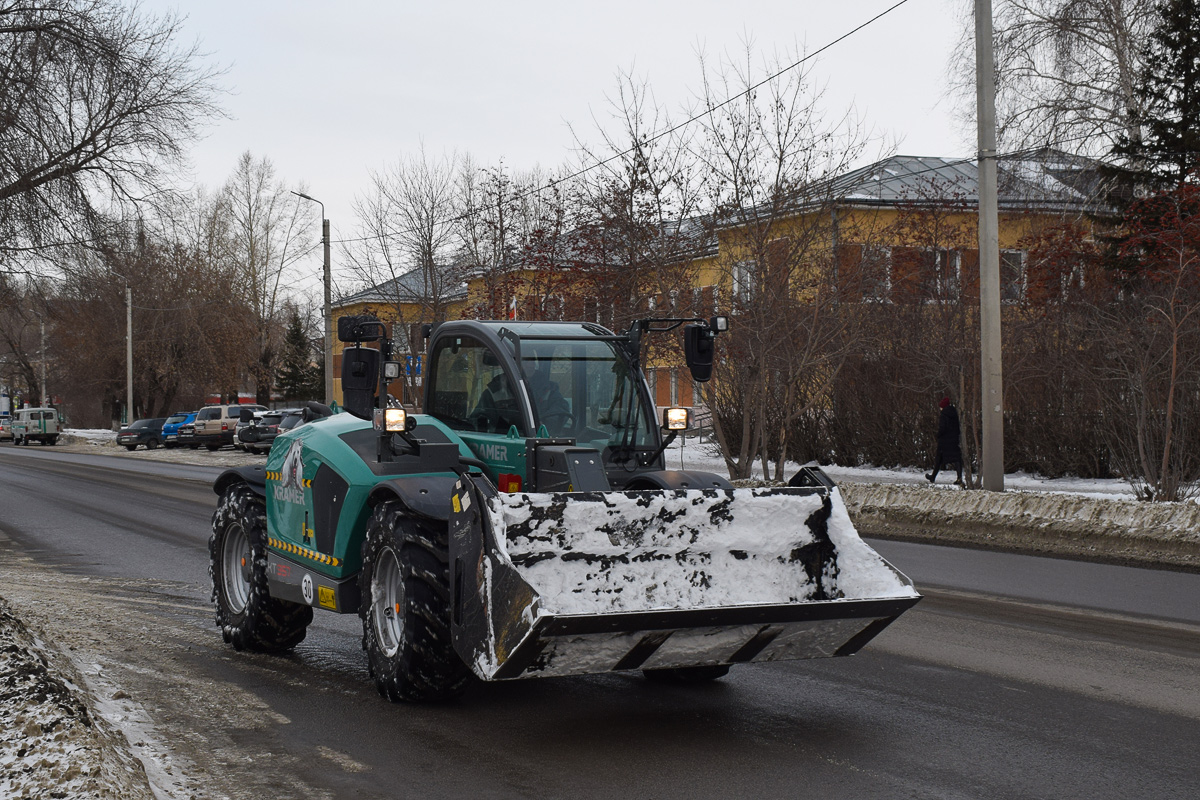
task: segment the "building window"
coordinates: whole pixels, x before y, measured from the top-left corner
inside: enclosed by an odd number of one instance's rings
[[[867,302],[884,302],[889,300],[891,291],[891,248],[882,246],[870,245],[863,247],[861,265],[861,285],[862,299]]]
[[[1000,294],[1001,302],[1018,303],[1022,301],[1025,295],[1024,286],[1025,271],[1024,267],[1025,252],[1017,250],[1001,250],[1000,255]]]
[[[958,251],[936,248],[930,248],[921,251],[919,258],[919,297],[924,302],[956,302],[959,298],[959,277],[960,255]]]
[[[755,280],[756,262],[752,260],[747,260],[734,263],[732,274],[732,295],[734,304],[747,304],[753,299],[755,288]]]

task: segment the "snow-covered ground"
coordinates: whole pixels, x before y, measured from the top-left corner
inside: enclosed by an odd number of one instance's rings
[[[1115,479],[1084,479],[1071,477],[1050,479],[1024,473],[1012,473],[1005,476],[1005,490],[1062,493],[1112,499],[1135,500],[1134,495],[1127,481]],[[904,468],[849,467],[831,465],[820,468],[837,483],[928,485],[924,475],[929,470],[915,467]],[[726,466],[715,444],[678,440],[667,450],[667,467],[710,471],[723,475],[727,474]],[[948,484],[954,480],[954,472],[943,472],[938,477],[939,485]],[[754,477],[762,477],[761,461],[754,464]],[[799,468],[799,464],[791,463],[785,473],[789,477]]]
[[[0,798],[77,798],[81,800],[151,800],[152,795],[142,763],[131,755],[126,740],[89,706],[86,696],[79,688],[80,680],[67,660],[37,639],[0,598],[0,732]]]

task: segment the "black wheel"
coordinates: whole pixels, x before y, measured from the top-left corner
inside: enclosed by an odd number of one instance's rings
[[[131,444],[129,445],[125,445],[125,446],[127,450],[132,452],[132,451],[136,450],[137,446],[136,444]]]
[[[146,442],[146,448],[149,450],[153,450],[157,448],[159,444],[158,439],[152,438]]]
[[[706,666],[653,669],[643,670],[644,677],[654,682],[680,684],[695,684],[713,681],[726,676],[730,669],[730,665],[711,665]]]
[[[57,436],[52,436],[45,440],[45,444],[51,446],[55,446],[57,441]]]
[[[205,447],[210,451],[216,451],[220,449],[221,445],[217,444],[209,444]]]
[[[305,638],[307,626],[312,622],[312,607],[271,598],[268,591],[265,504],[246,484],[237,484],[225,492],[213,517],[213,531],[209,541],[210,557],[210,576],[213,582],[212,598],[216,604],[216,624],[221,628],[224,639],[238,650],[246,649],[262,652],[282,652],[293,648]]]
[[[462,694],[473,676],[454,650],[451,637],[447,529],[441,525],[407,516],[402,505],[393,501],[379,504],[367,526],[360,579],[364,599],[360,609],[369,668],[380,694],[394,702],[417,702],[447,699]]]

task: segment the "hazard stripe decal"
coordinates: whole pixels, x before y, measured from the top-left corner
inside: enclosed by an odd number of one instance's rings
[[[270,537],[267,542],[271,548],[287,553],[300,556],[317,562],[323,564],[335,567],[341,566],[342,562],[338,559],[312,550],[295,545],[285,541]]]
[[[278,481],[282,480],[282,473],[278,472],[268,471],[266,473],[266,479],[270,481]],[[312,479],[302,479],[303,488],[311,488],[312,483]]]

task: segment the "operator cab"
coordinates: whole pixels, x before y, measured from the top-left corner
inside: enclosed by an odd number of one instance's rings
[[[418,456],[431,472],[473,466],[485,469],[494,485],[503,492],[565,492],[728,487],[727,481],[708,474],[664,470],[662,453],[687,424],[686,409],[670,409],[659,431],[652,401],[638,362],[643,333],[672,331],[682,325],[688,364],[696,381],[709,380],[712,363],[712,340],[725,326],[725,318],[639,320],[622,336],[595,324],[581,323],[462,320],[426,328],[429,344],[423,409],[432,424],[461,441],[476,457],[451,465],[436,452],[440,447],[448,460],[457,452],[454,442],[436,443],[417,431],[418,419],[379,403],[389,381],[397,378],[399,363],[392,361],[392,345],[381,322],[373,317],[347,317],[339,319],[339,339],[356,344],[343,350],[342,379],[346,410],[358,417],[375,420],[377,461],[381,464],[405,453]],[[361,345],[379,341],[379,349]]]
[[[498,485],[507,490],[514,482],[529,490],[547,489],[544,479],[537,488],[530,486],[540,462],[554,462],[554,454],[536,453],[549,447],[566,449],[556,455],[567,460],[590,452],[596,483],[577,475],[583,486],[567,478],[563,488],[605,490],[626,485],[635,473],[662,469],[660,438],[649,392],[621,337],[597,325],[550,322],[508,322],[444,323],[435,330],[430,345],[425,411],[456,431],[499,478]]]

